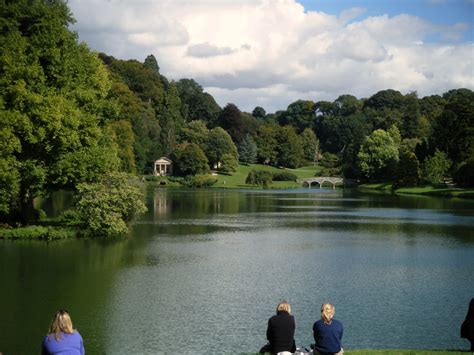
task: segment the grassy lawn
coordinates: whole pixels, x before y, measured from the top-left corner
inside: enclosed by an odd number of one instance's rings
[[[423,350],[409,349],[393,350],[389,349],[385,350],[373,350],[363,349],[361,350],[344,350],[344,355],[366,355],[364,354],[371,355],[457,355],[457,354],[461,355],[465,355],[472,352],[467,351],[451,350]]]
[[[466,354],[466,352],[456,351],[452,350],[348,350],[343,352],[344,354],[351,355],[351,354],[358,355],[368,354],[369,355],[445,355]]]
[[[317,166],[307,166],[296,169],[287,169],[277,168],[269,166],[257,164],[252,164],[248,165],[239,165],[237,171],[231,175],[219,173],[217,183],[213,185],[213,187],[236,188],[250,188],[256,186],[246,185],[245,180],[247,176],[252,169],[269,171],[274,173],[284,171],[288,171],[294,174],[299,178],[305,178],[314,177],[316,172],[321,168]],[[271,184],[270,188],[294,188],[301,187],[301,185],[290,181],[276,181]]]
[[[426,186],[409,187],[396,189],[394,192],[397,194],[412,194],[423,195],[440,196],[449,197],[474,198],[474,189],[465,189],[450,187],[438,186],[424,185]],[[364,184],[360,185],[359,188],[368,189],[372,189],[380,191],[388,192],[392,192],[392,184],[388,182],[382,183]]]

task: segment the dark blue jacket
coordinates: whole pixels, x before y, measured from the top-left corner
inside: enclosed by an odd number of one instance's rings
[[[342,346],[341,345],[343,333],[343,328],[342,323],[334,319],[333,318],[331,324],[327,324],[322,320],[315,322],[313,326],[313,332],[315,343],[315,349],[322,353],[336,353],[340,351]]]

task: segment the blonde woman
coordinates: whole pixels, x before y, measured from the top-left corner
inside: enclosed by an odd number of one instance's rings
[[[281,301],[276,308],[276,314],[269,319],[266,333],[269,344],[265,345],[258,353],[264,353],[269,352],[272,354],[288,351],[292,353],[296,351],[295,340],[294,342],[295,326],[295,320],[291,313],[291,305],[286,301]]]
[[[83,344],[83,340],[80,334],[75,330],[73,328],[72,322],[69,313],[65,310],[58,310],[53,319],[47,335],[44,338],[42,346],[42,355],[64,354],[73,355],[85,355],[85,350]]]
[[[343,333],[343,328],[342,323],[334,319],[333,317],[335,313],[335,307],[329,303],[324,303],[321,307],[321,319],[315,322],[313,326],[313,334],[315,342],[314,350],[314,354],[328,354],[341,355],[344,353],[341,345]]]

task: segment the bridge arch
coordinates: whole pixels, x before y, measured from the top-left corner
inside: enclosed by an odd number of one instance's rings
[[[337,177],[313,177],[315,178],[310,178],[298,180],[302,183],[302,186],[308,186],[309,189],[311,189],[312,185],[315,184],[319,185],[319,188],[322,188],[325,183],[327,183],[331,184],[332,188],[335,189],[336,185],[339,184],[344,184],[344,182],[343,178]]]

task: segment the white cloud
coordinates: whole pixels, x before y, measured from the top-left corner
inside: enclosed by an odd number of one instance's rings
[[[284,108],[296,99],[333,100],[342,94],[352,94],[358,97],[366,97],[386,88],[392,88],[405,92],[417,90],[420,95],[444,92],[453,88],[463,87],[474,88],[472,43],[457,43],[463,31],[469,30],[469,24],[460,24],[439,26],[417,17],[404,14],[391,17],[387,15],[357,19],[366,10],[359,8],[349,8],[337,16],[315,11],[305,12],[303,6],[293,0],[70,0],[69,4],[77,21],[74,28],[92,48],[122,59],[134,58],[142,61],[149,54],[154,54],[158,60],[162,73],[172,79],[194,78],[223,105],[232,101],[244,110],[250,111],[259,104],[269,112]],[[433,42],[433,38],[440,38],[439,42]]]

